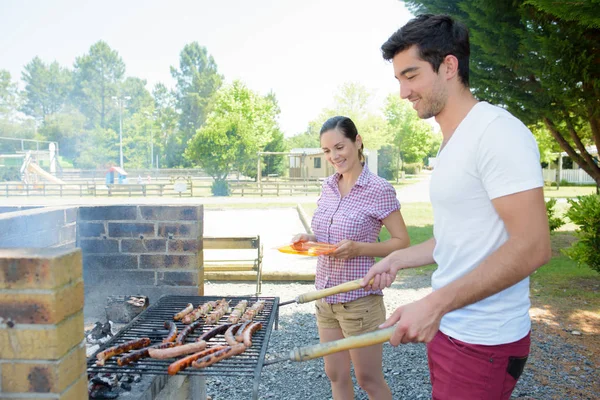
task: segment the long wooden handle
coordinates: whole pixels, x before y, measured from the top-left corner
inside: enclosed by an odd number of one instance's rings
[[[341,293],[345,293],[362,288],[361,287],[360,283],[362,279],[358,279],[356,280],[347,282],[339,285],[324,289],[305,293],[300,295],[296,299],[297,304],[301,304],[309,302],[329,296]],[[373,284],[373,278],[369,283],[369,284]]]
[[[289,352],[289,360],[294,361],[304,361],[351,349],[360,348],[386,342],[390,339],[396,326],[392,326],[387,328],[364,334],[350,337],[330,342],[322,343],[314,345],[297,348],[295,348]]]

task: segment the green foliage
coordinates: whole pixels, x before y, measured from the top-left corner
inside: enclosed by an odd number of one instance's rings
[[[100,41],[91,46],[88,54],[76,58],[73,74],[74,80],[74,88],[73,95],[75,104],[79,105],[80,111],[87,117],[88,127],[96,127],[105,128],[107,124],[107,117],[109,113],[114,112],[118,113],[118,108],[112,97],[121,95],[120,88],[125,72],[125,64],[117,52],[113,50],[104,41]]]
[[[261,96],[252,91],[239,81],[235,81],[230,85],[224,87],[216,94],[212,110],[206,122],[196,133],[189,143],[185,153],[187,158],[198,165],[207,173],[216,180],[225,179],[228,173],[235,168],[248,176],[256,176],[257,152],[260,151],[280,133],[276,118],[279,113],[279,108],[271,95]]]
[[[20,175],[20,167],[16,166],[3,166],[5,167],[0,167],[0,181],[19,181],[21,180]]]
[[[417,114],[412,108],[409,102],[400,99],[397,94],[392,94],[387,97],[384,108],[384,113],[393,136],[393,143],[400,152],[402,160],[406,163],[410,163],[421,162],[432,150],[435,143],[439,143],[439,138],[436,137],[431,126],[426,122],[420,119]]]
[[[284,157],[280,155],[264,155],[262,158],[262,168],[261,172],[262,176],[272,175],[283,176],[285,171]],[[265,146],[264,151],[269,152],[285,152],[284,134],[280,131],[275,131],[272,140]]]
[[[403,169],[407,174],[410,174],[415,175],[420,173],[422,169],[423,165],[419,162],[415,163],[405,163]]]
[[[47,66],[40,58],[36,56],[32,61],[25,66],[22,75],[22,79],[25,83],[24,98],[25,101],[21,109],[25,114],[33,117],[39,121],[44,121],[46,117],[52,114],[60,112],[70,101],[70,97],[72,90],[72,73],[67,69],[60,66],[56,61]]]
[[[565,224],[565,222],[560,216],[556,216],[556,212],[555,207],[557,201],[556,198],[552,198],[546,202],[546,208],[548,219],[550,232],[553,232]]]
[[[286,147],[289,150],[296,148],[320,148],[320,142],[319,131],[314,129],[310,127],[304,132],[294,136],[285,139]]]
[[[223,179],[217,179],[212,183],[211,187],[211,191],[214,196],[229,196],[230,194],[230,189],[227,181]]]
[[[587,196],[580,196],[575,199],[568,199],[570,207],[566,214],[569,219],[578,226],[575,234],[578,239],[570,248],[565,250],[565,253],[571,258],[581,264],[586,264],[592,269],[600,273],[600,195],[589,195]]]
[[[159,165],[165,167],[172,167],[179,166],[178,161],[181,157],[181,153],[177,154],[177,149],[182,148],[181,138],[177,136],[178,122],[179,115],[176,110],[176,98],[174,93],[167,89],[165,85],[160,83],[155,86],[153,91],[154,103],[154,110],[155,119],[154,123],[156,131],[155,137],[157,137],[157,145],[155,149],[155,154],[159,154],[160,160]]]
[[[61,155],[71,160],[75,159],[79,154],[82,135],[85,135],[85,124],[86,120],[84,115],[77,110],[71,107],[67,107],[63,112],[47,115],[43,125],[39,128],[38,133],[47,140],[58,142],[60,156]]]
[[[189,140],[195,135],[197,131],[204,123],[209,112],[208,108],[214,95],[221,86],[223,78],[218,72],[217,65],[213,57],[208,55],[207,49],[196,42],[193,42],[184,46],[180,54],[179,70],[171,66],[171,74],[177,83],[175,94],[176,102],[176,107],[179,113],[179,139],[175,142],[179,144],[179,148],[174,150],[180,156],[174,163],[181,164],[187,162],[183,157],[183,152]]]
[[[394,146],[388,145],[380,148],[378,152],[378,175],[382,177],[387,180],[392,180],[396,179],[398,175],[397,173],[399,169],[397,168],[398,164],[397,150]]]
[[[505,107],[529,126],[542,123],[561,147],[578,164],[600,184],[600,168],[585,149],[586,145],[594,144],[600,147],[600,70],[598,66],[598,44],[600,40],[600,32],[597,28],[598,21],[597,0],[592,0],[585,4],[544,0],[519,0],[502,2],[470,0],[406,0],[408,7],[415,14],[426,12],[448,14],[464,22],[469,27],[471,48],[471,89],[476,97]]]
[[[114,163],[119,159],[118,134],[110,129],[96,128],[85,133],[80,139],[79,153],[73,164],[76,168],[89,169],[103,168]]]
[[[12,81],[11,74],[6,70],[0,70],[0,118],[8,121],[12,119],[18,108],[18,101],[19,101],[17,84]]]

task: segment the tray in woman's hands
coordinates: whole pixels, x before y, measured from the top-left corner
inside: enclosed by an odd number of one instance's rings
[[[283,253],[300,255],[309,256],[314,256],[327,255],[335,251],[337,247],[334,245],[327,243],[315,242],[309,241],[307,242],[300,242],[294,243],[279,247],[278,250]]]

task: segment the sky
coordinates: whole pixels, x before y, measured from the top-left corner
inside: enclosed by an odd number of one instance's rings
[[[126,65],[126,75],[147,80],[147,89],[151,91],[158,81],[172,88],[175,84],[170,73],[170,66],[179,67],[179,54],[186,44],[196,41],[212,55],[226,83],[239,79],[251,89],[263,95],[274,91],[281,109],[279,124],[287,137],[303,132],[323,108],[332,106],[334,93],[344,82],[356,82],[365,86],[373,95],[373,106],[378,107],[386,96],[399,90],[390,64],[381,58],[380,45],[412,17],[400,0],[212,0],[118,0],[0,0],[0,69],[7,69],[22,88],[21,75],[24,66],[37,56],[47,63],[55,61],[71,70],[76,58],[88,52],[91,45],[102,40],[119,53]]]

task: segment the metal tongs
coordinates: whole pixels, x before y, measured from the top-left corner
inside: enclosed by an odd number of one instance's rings
[[[395,325],[387,328],[364,334],[345,338],[339,340],[300,347],[296,347],[287,354],[281,354],[270,360],[265,360],[264,365],[268,365],[285,361],[305,361],[320,357],[326,356],[338,352],[353,349],[365,347],[377,344],[383,343],[389,340],[394,332]]]
[[[279,303],[279,306],[282,306],[293,303],[301,304],[309,302],[333,295],[348,292],[362,288],[361,283],[361,278],[356,280],[347,282],[339,285],[324,289],[304,293],[298,296],[293,300],[291,300]],[[374,283],[372,278],[369,283],[370,284]]]

